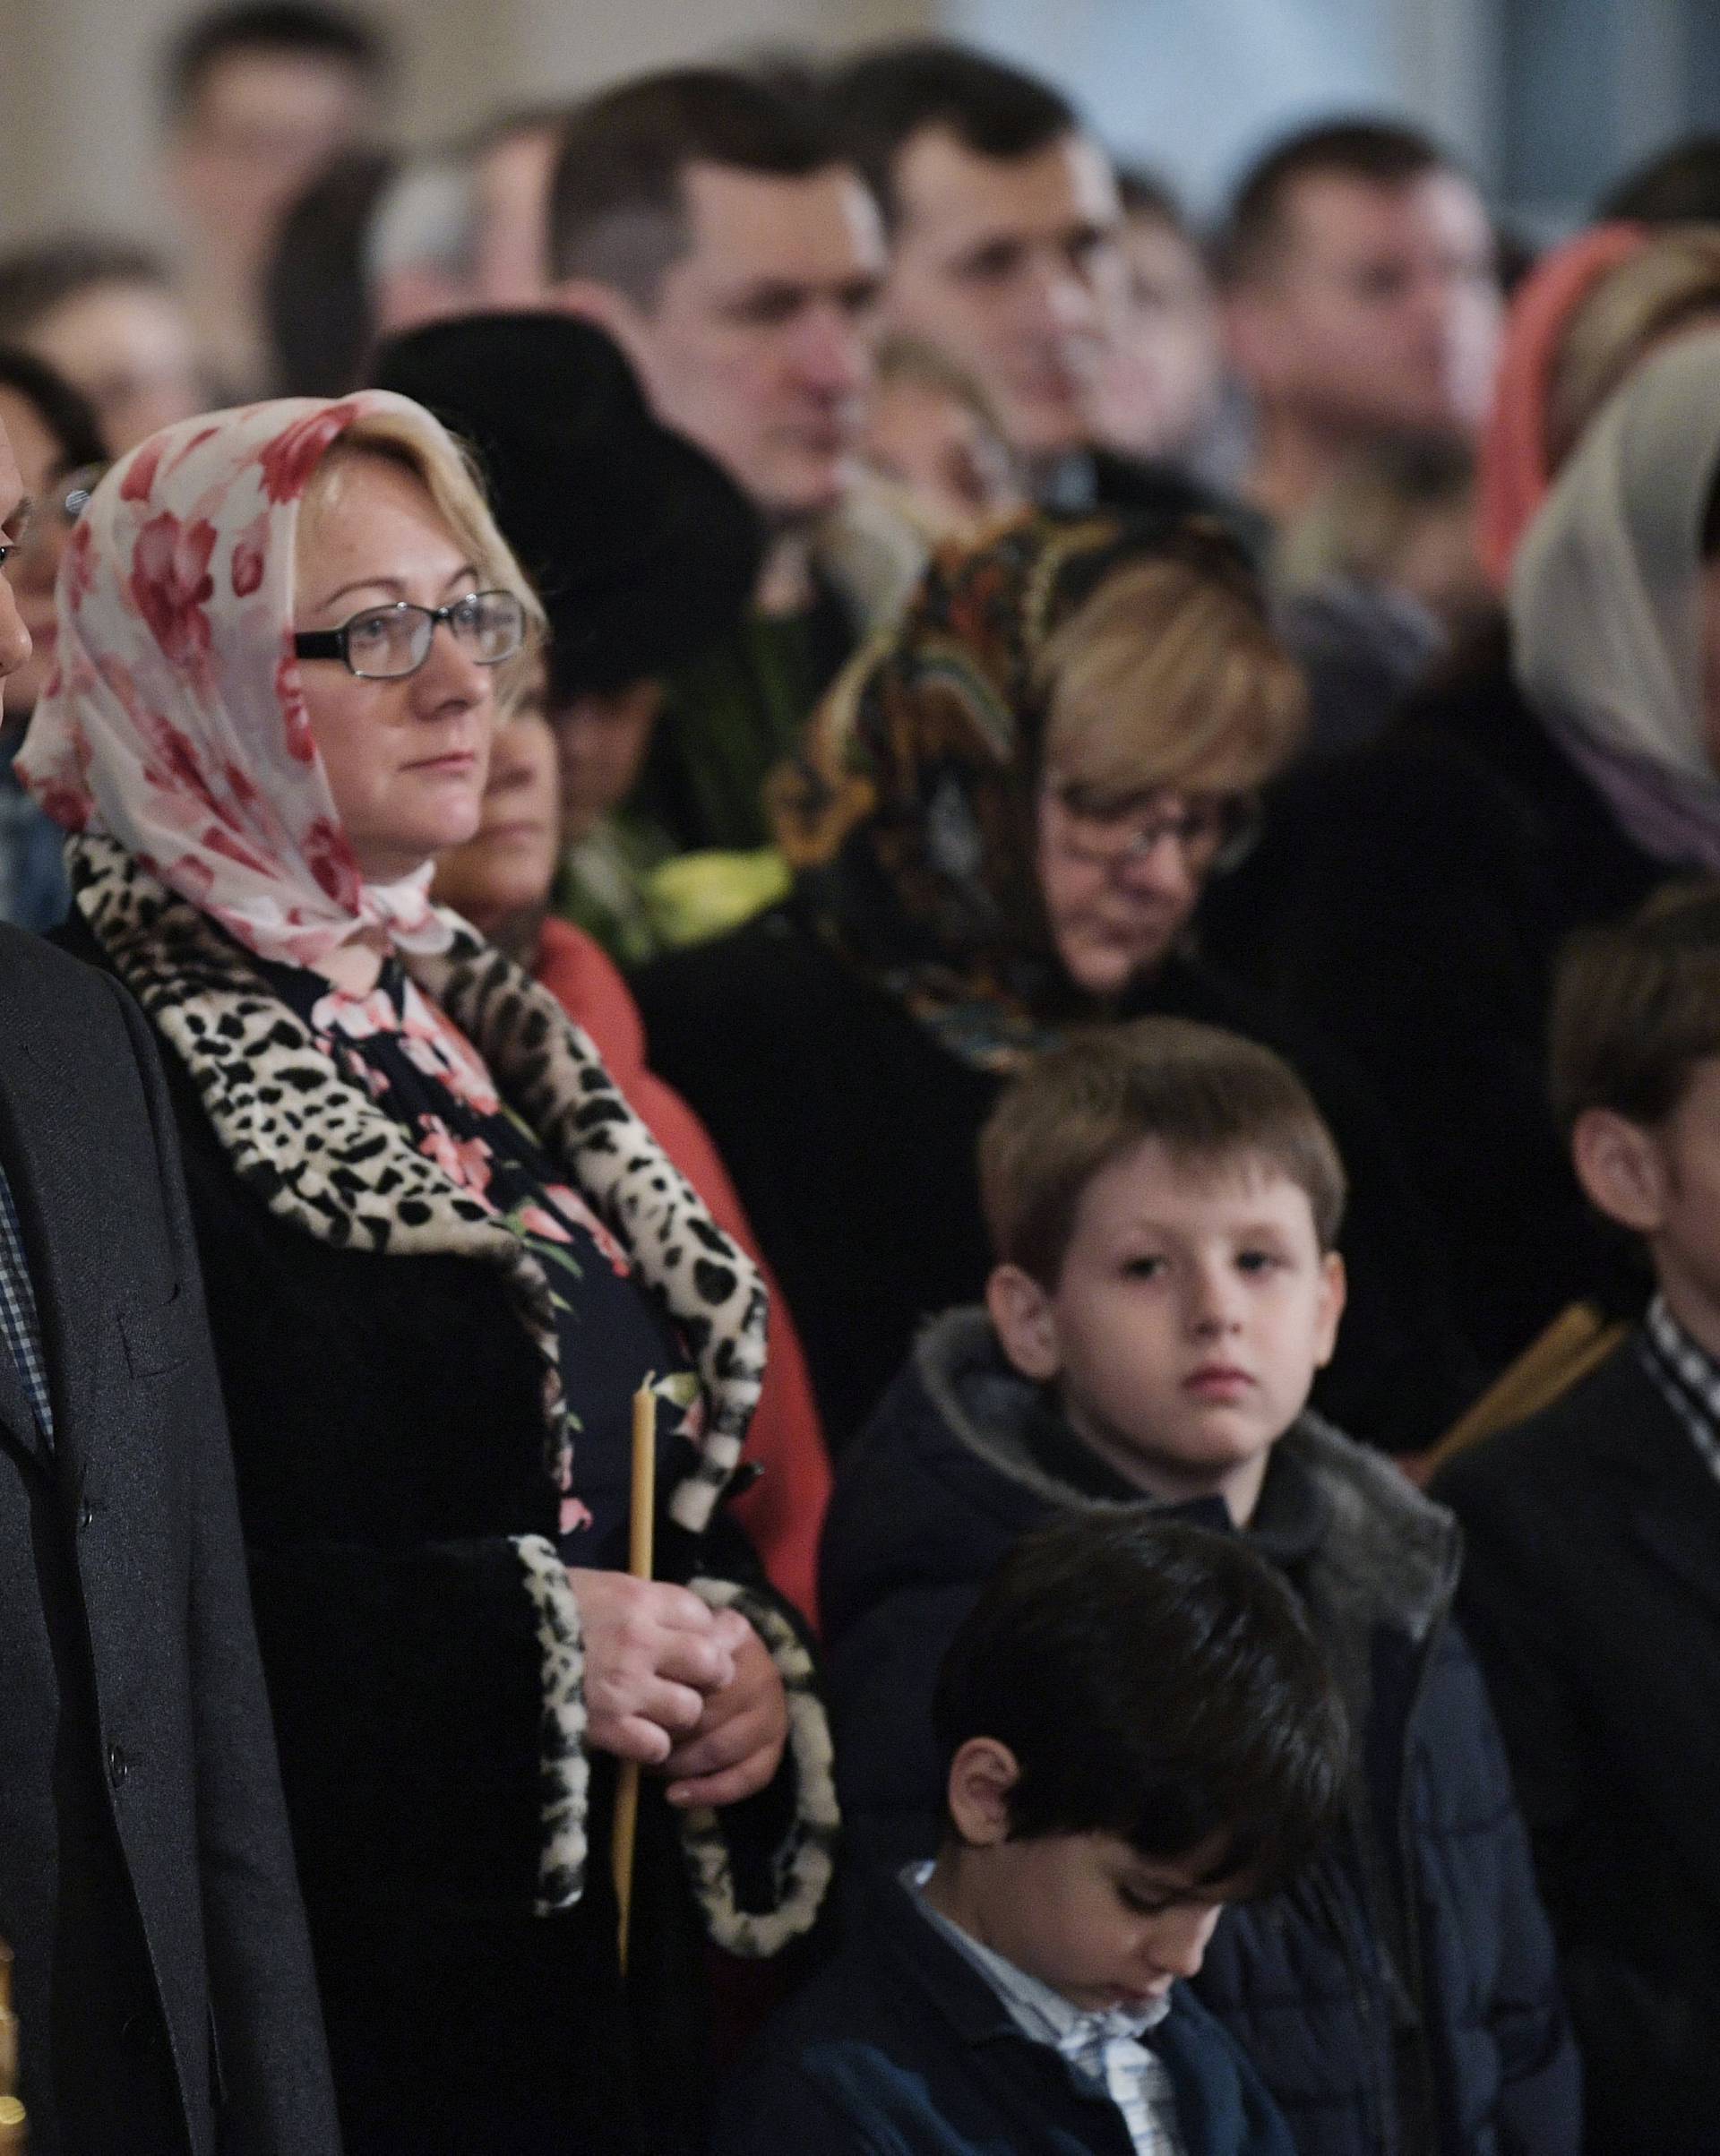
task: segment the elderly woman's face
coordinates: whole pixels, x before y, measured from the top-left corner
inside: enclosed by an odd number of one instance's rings
[[[1068,975],[1087,994],[1114,998],[1137,977],[1161,964],[1189,922],[1223,839],[1225,797],[1157,787],[1117,809],[1098,812],[1071,805],[1072,789],[1061,773],[1050,769],[1042,783],[1038,806],[1037,873],[1056,950]]]
[[[357,679],[339,658],[300,662],[310,725],[348,839],[367,881],[396,881],[445,849],[469,840],[478,827],[489,762],[494,714],[492,674],[460,649],[448,624],[441,623],[422,667],[402,679]],[[402,600],[433,610],[479,587],[479,576],[416,475],[390,459],[360,450],[344,452],[327,494],[309,497],[298,525],[295,626],[300,631],[336,629],[360,612]]]

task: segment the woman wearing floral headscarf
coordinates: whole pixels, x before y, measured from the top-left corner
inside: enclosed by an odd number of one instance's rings
[[[433,856],[476,828],[498,677],[532,629],[537,608],[445,432],[402,398],[253,406],[159,434],[117,467],[90,499],[61,575],[59,661],[22,760],[27,785],[72,829],[73,946],[121,977],[167,1045],[235,1445],[258,1614],[349,2152],[670,2151],[695,2139],[700,2067],[692,1892],[711,1937],[739,1953],[768,1954],[811,1921],[830,1868],[827,1742],[799,1638],[718,1511],[761,1381],[765,1310],[755,1268],[710,1221],[553,1000],[426,896]],[[649,1379],[659,1396],[660,1574],[649,1585],[624,1577],[631,1397]],[[622,1993],[606,1825],[618,1756],[649,1767],[633,1918],[633,1996]]]
[[[1205,884],[1245,846],[1253,795],[1294,747],[1303,707],[1300,676],[1268,631],[1251,571],[1217,529],[1032,515],[934,559],[900,625],[857,658],[815,718],[804,759],[777,786],[778,838],[798,872],[795,899],[730,938],[660,961],[636,982],[655,1065],[710,1129],[801,1327],[828,1431],[840,1447],[864,1422],[926,1314],[978,1297],[989,1260],[976,1187],[975,1143],[1002,1078],[1034,1051],[1080,1023],[1162,1010],[1261,1034],[1259,1014],[1195,955],[1190,928]],[[1399,1447],[1426,1441],[1460,1402],[1467,1371],[1452,1366],[1412,1216],[1365,1099],[1342,1069],[1277,1028],[1265,1034],[1302,1064],[1339,1133],[1356,1194],[1347,1241],[1355,1292],[1326,1399],[1348,1427]]]

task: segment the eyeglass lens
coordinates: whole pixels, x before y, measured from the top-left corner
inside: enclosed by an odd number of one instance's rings
[[[369,678],[394,678],[415,672],[427,658],[438,618],[445,618],[459,647],[477,663],[487,666],[500,663],[520,649],[525,618],[519,600],[510,592],[485,592],[459,600],[441,616],[429,610],[404,603],[360,614],[345,625],[347,659],[352,673]]]
[[[1095,849],[1116,854],[1149,852],[1166,838],[1173,838],[1186,848],[1197,852],[1223,842],[1232,821],[1232,804],[1221,799],[1198,801],[1179,811],[1144,812],[1138,806],[1099,807],[1068,791],[1062,795],[1065,810],[1080,829],[1082,841]]]

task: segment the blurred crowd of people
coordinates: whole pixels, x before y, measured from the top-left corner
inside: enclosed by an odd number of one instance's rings
[[[1206,230],[1163,173],[1121,164],[1056,85],[952,41],[663,70],[402,150],[387,34],[323,0],[242,0],[192,20],[163,58],[162,254],[110,233],[57,232],[0,258],[0,1928],[15,1959],[17,2066],[38,2156],[233,2149],[386,2156],[1100,2150],[1111,2156],[1696,2156],[1720,2145],[1720,1876],[1712,1848],[1720,1542],[1720,137],[1677,144],[1539,256],[1500,225],[1460,157],[1398,120],[1343,114],[1268,148]]]

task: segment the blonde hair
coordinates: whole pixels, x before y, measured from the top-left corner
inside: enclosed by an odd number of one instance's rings
[[[498,670],[497,703],[504,713],[523,673],[522,661],[546,640],[546,619],[533,586],[494,520],[473,462],[458,441],[431,414],[401,399],[392,408],[366,412],[339,436],[315,465],[300,502],[299,528],[336,511],[353,459],[359,454],[375,455],[408,469],[422,483],[437,513],[475,569],[482,588],[508,589],[521,599],[527,614],[527,639],[520,656]]]
[[[1638,253],[1604,274],[1574,314],[1559,345],[1551,371],[1545,414],[1544,451],[1549,473],[1558,471],[1612,392],[1659,341],[1708,315],[1720,316],[1720,225],[1690,225],[1660,233]]]
[[[1113,572],[1049,639],[1040,657],[1036,680],[1047,710],[1046,760],[1062,777],[1100,795],[1121,797],[1159,786],[1186,784],[1216,792],[1247,792],[1263,784],[1289,760],[1306,724],[1307,690],[1300,669],[1272,632],[1256,600],[1240,582],[1174,556],[1132,562]]]

